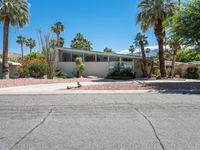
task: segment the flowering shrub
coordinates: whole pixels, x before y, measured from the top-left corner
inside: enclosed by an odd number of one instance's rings
[[[29,55],[28,55],[22,63],[22,67],[21,65],[17,70],[21,78],[33,77],[34,78],[43,78],[43,77],[46,73],[47,64],[46,59],[42,57],[38,54],[40,57],[37,57],[34,53],[34,57],[33,57]]]

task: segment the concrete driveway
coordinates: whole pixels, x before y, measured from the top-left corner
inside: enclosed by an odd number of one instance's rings
[[[200,95],[164,94],[78,94],[66,95],[0,95],[0,150],[200,150]]]

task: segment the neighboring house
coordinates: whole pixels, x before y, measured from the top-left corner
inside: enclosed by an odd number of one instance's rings
[[[75,71],[76,66],[74,62],[77,57],[81,57],[86,67],[85,74],[84,72],[83,76],[91,76],[106,77],[111,69],[113,69],[116,65],[120,63],[124,68],[131,68],[137,75],[137,68],[139,67],[135,67],[136,65],[137,60],[141,59],[141,57],[126,55],[121,54],[107,53],[95,51],[89,51],[76,49],[66,48],[57,48],[57,53],[58,51],[57,58],[57,67],[63,69],[65,73],[66,72],[69,77],[72,77]]]
[[[17,71],[17,67],[22,65],[20,63],[12,62],[9,61],[9,67],[10,77],[13,78],[17,78],[18,76]],[[2,61],[0,58],[0,77],[2,77]]]

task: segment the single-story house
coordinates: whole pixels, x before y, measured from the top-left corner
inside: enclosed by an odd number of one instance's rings
[[[57,50],[57,57],[56,61],[57,67],[62,69],[69,77],[72,77],[75,71],[76,66],[74,61],[77,57],[81,57],[82,58],[85,65],[86,65],[86,69],[83,75],[84,76],[92,76],[105,77],[108,75],[109,71],[115,67],[115,65],[120,63],[125,68],[130,68],[135,72],[138,77],[142,76],[142,71],[141,73],[140,67],[137,66],[137,60],[141,60],[142,58],[137,56],[127,55],[118,54],[114,53],[110,53],[95,51],[91,51],[76,49],[58,47]]]

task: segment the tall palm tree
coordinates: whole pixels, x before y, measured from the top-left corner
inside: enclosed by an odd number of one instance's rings
[[[132,44],[129,48],[129,53],[130,51],[133,57],[135,50],[135,46],[133,45]]]
[[[9,29],[9,25],[16,26],[23,28],[22,27],[29,22],[29,3],[25,0],[0,0],[0,22],[2,22],[4,27],[3,30],[3,57],[2,70],[3,78],[5,79],[9,79],[9,72],[8,55],[8,45]]]
[[[147,77],[148,76],[147,65],[146,57],[145,50],[145,46],[148,45],[147,37],[143,34],[139,33],[138,32],[135,38],[135,41],[134,42],[136,47],[139,47],[141,50],[143,60],[144,72],[144,77]]]
[[[59,46],[62,47],[64,46],[65,42],[63,37],[60,37],[59,40]]]
[[[31,38],[30,38],[26,40],[26,46],[29,47],[30,51],[30,53],[32,53],[32,49],[36,46],[36,41]]]
[[[21,49],[22,59],[23,62],[23,55],[24,57],[23,53],[24,55],[23,46],[26,42],[26,38],[20,35],[19,37],[18,35],[16,42],[21,45]]]
[[[163,25],[163,23],[166,19],[174,14],[176,10],[176,4],[170,0],[141,0],[141,1],[138,6],[141,10],[137,17],[137,23],[139,23],[140,24],[143,31],[147,31],[149,28],[153,28],[158,42],[159,52],[160,69],[161,75],[162,77],[166,77],[165,61],[164,50],[164,41],[165,33]]]
[[[64,26],[61,22],[57,22],[54,26],[51,27],[52,33],[53,31],[56,35],[57,37],[57,46],[59,46],[59,41],[61,32],[65,31],[64,30]]]

